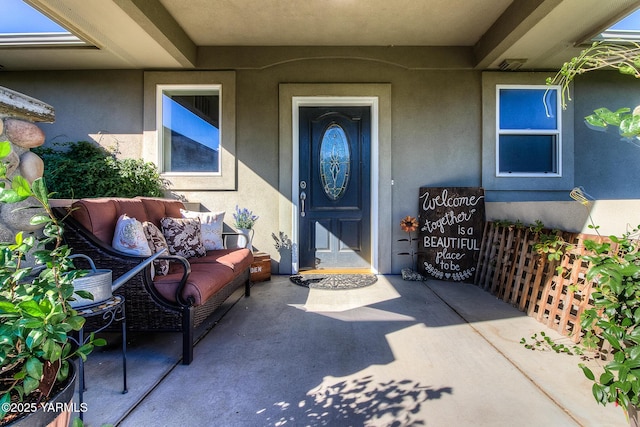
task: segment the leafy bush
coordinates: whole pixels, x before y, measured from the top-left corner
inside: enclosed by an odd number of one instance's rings
[[[141,159],[118,159],[113,152],[108,151],[101,147],[86,141],[79,142],[55,143],[56,148],[40,147],[32,150],[44,160],[45,167],[44,176],[50,190],[59,198],[112,197],[129,197],[142,196],[163,197],[166,184],[160,176],[155,165],[149,162],[145,162]]]

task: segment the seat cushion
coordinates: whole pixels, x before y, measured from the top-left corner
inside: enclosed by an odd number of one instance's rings
[[[212,251],[207,251],[206,256],[202,257],[188,259],[192,266],[200,264],[220,263],[232,269],[237,274],[250,267],[250,266],[253,261],[253,254],[248,248],[237,248],[235,249],[224,249]]]
[[[199,306],[208,300],[212,296],[233,280],[235,274],[233,270],[225,265],[215,263],[191,265],[191,273],[188,278],[182,293],[182,297],[186,299],[192,298],[195,306]],[[166,299],[173,302],[176,302],[175,294],[183,273],[172,270],[167,276],[156,276],[153,283],[157,291]]]

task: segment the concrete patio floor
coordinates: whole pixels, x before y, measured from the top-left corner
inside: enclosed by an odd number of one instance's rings
[[[214,320],[214,326],[195,347],[194,362],[188,366],[180,365],[179,334],[158,334],[132,335],[128,356],[129,393],[121,395],[122,381],[118,337],[110,347],[90,356],[87,365],[89,388],[85,394],[88,410],[84,415],[86,425],[96,426],[108,423],[123,426],[431,426],[625,426],[629,424],[620,408],[598,406],[592,396],[590,385],[578,367],[579,357],[524,349],[519,339],[543,330],[552,336],[558,336],[546,327],[474,285],[438,281],[406,282],[399,276],[382,276],[370,287],[342,291],[308,289],[292,284],[286,276],[274,276],[271,281],[254,284],[250,299],[234,294],[223,317]]]

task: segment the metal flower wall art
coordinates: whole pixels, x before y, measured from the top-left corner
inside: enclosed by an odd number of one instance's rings
[[[408,238],[404,238],[397,240],[400,242],[407,242],[408,250],[407,252],[400,252],[399,255],[411,255],[411,268],[404,268],[401,270],[402,276],[404,280],[416,280],[421,281],[425,279],[415,270],[415,263],[417,252],[414,248],[414,242],[418,240],[417,231],[419,224],[416,218],[411,216],[407,216],[401,220],[400,225],[402,231],[408,234]],[[415,238],[413,233],[417,233]]]

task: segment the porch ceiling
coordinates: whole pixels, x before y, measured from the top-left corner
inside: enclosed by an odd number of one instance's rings
[[[398,0],[335,0],[313,1],[265,0],[24,0],[98,47],[56,49],[50,48],[0,49],[0,65],[6,70],[71,69],[194,69],[210,65],[198,52],[219,52],[223,46],[227,55],[237,46],[239,56],[250,46],[307,46],[312,49],[334,47],[344,52],[344,47],[466,47],[469,67],[479,69],[497,69],[502,61],[509,58],[526,59],[523,69],[555,69],[580,50],[579,45],[640,5],[640,0]]]

